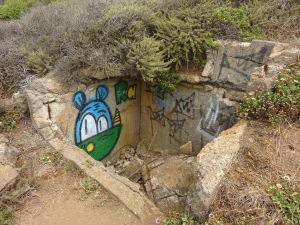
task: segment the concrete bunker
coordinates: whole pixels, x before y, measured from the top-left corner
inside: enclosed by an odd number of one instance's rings
[[[208,59],[203,72],[193,71],[180,73],[182,81],[175,94],[169,94],[162,91],[154,96],[147,84],[138,79],[121,78],[117,79],[104,79],[88,86],[81,84],[66,85],[53,78],[53,74],[49,74],[47,77],[35,80],[27,91],[27,96],[34,125],[55,149],[60,150],[68,157],[84,168],[84,160],[90,160],[97,169],[86,168],[93,177],[114,194],[130,209],[143,219],[152,213],[159,214],[159,212],[151,202],[146,200],[142,192],[146,192],[148,196],[162,212],[177,210],[190,212],[201,219],[205,218],[223,177],[239,149],[239,139],[246,125],[243,121],[231,128],[237,121],[235,113],[238,104],[247,93],[259,90],[264,91],[269,89],[279,70],[287,63],[298,57],[300,50],[281,43],[262,41],[252,41],[251,43],[221,42],[218,50],[208,52]],[[127,190],[135,192],[131,195],[121,196]],[[134,182],[139,182],[139,186],[118,175],[124,176]],[[113,182],[121,182],[120,187],[113,187]]]

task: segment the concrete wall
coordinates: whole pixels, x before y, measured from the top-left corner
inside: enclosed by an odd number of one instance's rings
[[[140,130],[139,124],[140,118],[140,98],[141,88],[140,81],[116,80],[104,81],[87,87],[83,85],[72,85],[68,86],[60,83],[50,78],[43,78],[34,81],[32,88],[26,92],[29,97],[31,114],[35,119],[35,125],[46,137],[52,124],[56,124],[65,136],[80,148],[84,149],[89,154],[95,159],[105,161],[110,160],[113,156],[117,157],[119,150],[129,146],[135,147],[138,143]],[[49,119],[38,119],[47,117]]]
[[[130,147],[135,148],[141,139],[151,151],[163,154],[180,154],[180,146],[190,141],[192,142],[192,151],[187,153],[197,155],[203,146],[218,136],[220,132],[232,126],[235,121],[235,112],[237,104],[241,101],[248,92],[268,90],[283,65],[296,59],[300,53],[299,49],[292,48],[286,44],[264,41],[252,41],[251,43],[221,42],[219,48],[208,52],[206,65],[203,71],[196,71],[180,72],[182,82],[173,95],[161,92],[157,96],[152,95],[150,88],[143,82],[136,80],[121,80],[113,79],[99,82],[88,86],[81,84],[64,84],[53,78],[51,74],[44,78],[35,80],[27,92],[31,115],[36,126],[45,136],[50,135],[51,124],[56,124],[64,135],[75,144],[86,151],[96,160],[108,161],[116,161],[121,150]]]
[[[179,154],[179,147],[188,141],[192,141],[193,147],[193,154],[196,155],[204,145],[218,136],[220,132],[232,126],[235,121],[235,103],[224,97],[224,90],[220,88],[207,88],[207,86],[199,85],[183,84],[179,85],[175,94],[163,94],[159,96],[153,96],[146,84],[142,84],[141,111],[141,139],[148,147],[152,142],[151,146],[154,150],[158,148],[163,149],[166,154]]]

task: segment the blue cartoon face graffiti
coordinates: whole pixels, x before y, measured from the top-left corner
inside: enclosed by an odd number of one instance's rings
[[[85,93],[80,91],[74,94],[74,102],[75,106],[79,111],[76,122],[75,129],[75,141],[76,145],[85,151],[92,156],[95,160],[100,160],[109,154],[109,153],[114,147],[118,140],[122,127],[120,114],[117,108],[116,110],[114,120],[112,120],[112,116],[108,105],[103,101],[107,98],[108,92],[107,86],[99,85],[96,90],[96,96],[88,101],[87,101]]]

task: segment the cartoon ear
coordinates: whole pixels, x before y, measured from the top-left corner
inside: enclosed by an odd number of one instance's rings
[[[97,87],[96,94],[96,99],[101,100],[107,99],[106,98],[108,95],[108,88],[106,86],[102,85],[101,85]]]
[[[73,100],[76,108],[79,110],[81,110],[84,106],[86,103],[86,96],[84,92],[78,91],[80,92],[77,92],[74,96]]]

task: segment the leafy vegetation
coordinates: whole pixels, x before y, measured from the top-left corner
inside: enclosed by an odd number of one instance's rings
[[[0,19],[6,20],[10,20],[19,19],[22,13],[30,8],[36,4],[36,0],[5,0],[4,5],[2,6],[0,6]]]
[[[172,212],[174,213],[170,213],[166,220],[164,221],[164,225],[191,225],[196,224],[196,220],[189,214],[184,213],[180,214],[176,212]]]
[[[264,37],[275,39],[273,30],[279,30],[282,35],[293,37],[300,37],[296,27],[300,24],[299,6],[296,1],[292,0],[287,3],[283,0],[278,1],[272,0],[261,1],[257,0],[230,1],[197,0],[161,1],[157,0],[147,1],[142,0],[134,1],[125,0],[116,2],[84,0],[63,1],[59,4],[49,4],[61,1],[55,0],[6,0],[4,4],[0,7],[0,11],[17,12],[8,17],[0,13],[2,19],[9,20],[19,18],[23,10],[27,11],[29,7],[34,6],[28,13],[24,13],[20,21],[8,23],[1,22],[0,31],[0,90],[10,90],[18,86],[20,82],[28,76],[45,74],[52,69],[56,69],[57,75],[67,81],[80,81],[84,83],[90,83],[95,78],[117,77],[125,75],[138,76],[153,85],[160,80],[155,78],[160,74],[172,74],[183,67],[196,66],[200,71],[204,64],[207,49],[217,47],[214,40],[221,39],[247,40]],[[17,1],[22,7],[17,6],[12,3]],[[48,7],[38,7],[47,3]]]
[[[3,225],[12,225],[13,223],[13,215],[12,211],[8,209],[9,208],[2,206],[4,207],[0,207],[0,224]]]
[[[292,181],[290,177],[286,176],[284,176],[281,182],[276,184],[276,185],[270,187],[269,192],[271,194],[271,198],[274,204],[275,203],[279,207],[284,216],[285,221],[286,219],[287,224],[300,224],[300,198],[299,187],[298,190],[296,184]]]
[[[273,85],[273,91],[265,93],[252,93],[241,105],[239,110],[239,114],[244,117],[252,119],[265,120],[272,122],[276,122],[284,120],[295,121],[299,121],[300,117],[300,62],[292,64],[282,70],[277,79]]]
[[[19,112],[11,112],[1,115],[0,116],[0,131],[12,132],[16,130],[17,128],[17,122],[23,118],[25,116],[21,113]]]

